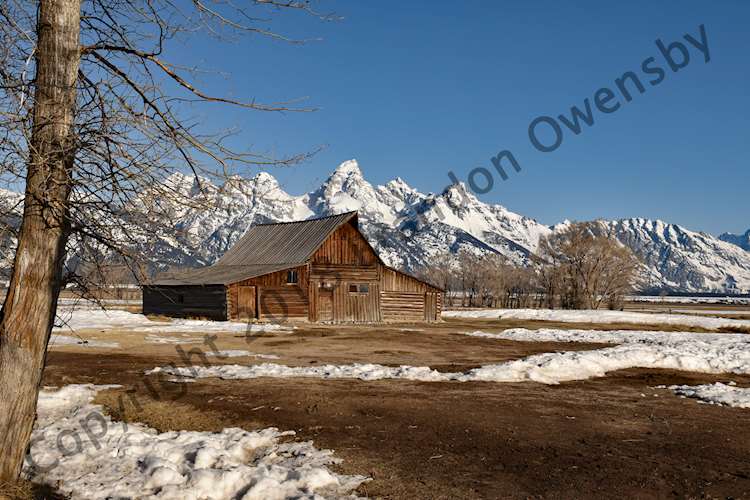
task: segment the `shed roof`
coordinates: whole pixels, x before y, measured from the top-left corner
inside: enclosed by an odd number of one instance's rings
[[[153,285],[178,286],[181,285],[225,285],[297,266],[284,264],[272,265],[268,265],[226,266],[215,264],[214,265],[202,268],[188,270],[175,273],[166,273],[161,275],[150,284]]]
[[[151,284],[156,285],[224,285],[278,271],[303,265],[323,243],[329,235],[342,225],[352,220],[357,224],[357,212],[348,212],[342,214],[301,221],[252,225],[243,237],[212,266],[159,277]]]

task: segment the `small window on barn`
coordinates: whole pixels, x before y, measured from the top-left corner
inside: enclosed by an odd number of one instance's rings
[[[183,294],[179,294],[177,297],[177,302],[180,304],[184,304],[184,296]]]
[[[350,284],[349,287],[349,292],[352,293],[368,294],[369,292],[369,285],[365,284]]]
[[[297,271],[291,270],[287,272],[287,284],[297,284],[298,282],[298,275]]]

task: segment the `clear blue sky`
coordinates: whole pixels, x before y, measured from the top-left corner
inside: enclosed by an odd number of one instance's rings
[[[370,182],[383,183],[399,175],[420,191],[441,191],[449,182],[449,169],[463,180],[476,165],[492,168],[489,158],[504,148],[512,151],[524,170],[502,183],[497,175],[494,188],[480,198],[550,224],[566,219],[616,218],[636,216],[661,219],[711,233],[740,232],[750,227],[748,203],[750,131],[750,1],[617,2],[581,1],[504,2],[471,0],[349,1],[321,0],[317,9],[343,16],[338,22],[323,22],[298,15],[279,15],[269,27],[292,36],[322,38],[298,47],[254,37],[228,45],[194,39],[188,46],[173,46],[171,56],[229,73],[228,79],[205,76],[205,85],[214,92],[269,101],[308,97],[306,104],[321,108],[316,113],[275,115],[220,108],[202,116],[207,128],[240,127],[235,143],[284,155],[327,146],[310,161],[292,169],[271,169],[288,191],[298,194],[317,186],[339,162],[356,157]],[[576,135],[566,132],[560,149],[544,154],[533,148],[526,133],[530,122],[539,115],[557,116],[589,98],[602,86],[617,90],[613,81],[628,69],[640,74],[641,61],[653,55],[666,70],[665,80],[641,93],[609,115],[594,109],[595,124]],[[689,48],[691,62],[677,73],[669,71],[654,42],[658,38],[667,44],[678,39]],[[705,25],[711,59],[709,63],[682,37],[687,33],[700,41],[699,25]]]

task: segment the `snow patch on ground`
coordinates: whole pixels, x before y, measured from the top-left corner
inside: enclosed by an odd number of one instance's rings
[[[571,342],[620,344],[610,348],[578,352],[545,353],[498,365],[493,365],[476,369],[474,376],[481,380],[515,378],[550,383],[604,376],[607,372],[630,368],[659,368],[708,373],[750,373],[750,335],[737,334],[616,330],[612,331],[547,329],[533,330],[518,328],[496,333],[477,332],[464,333],[469,336],[518,341]]]
[[[318,450],[309,442],[280,442],[294,432],[281,432],[274,428],[251,432],[236,428],[228,428],[219,433],[180,431],[160,433],[141,424],[114,423],[102,413],[102,408],[91,403],[97,391],[109,386],[70,385],[58,390],[43,389],[39,394],[37,423],[32,437],[32,448],[23,473],[34,481],[54,485],[63,493],[74,498],[97,499],[122,498],[198,499],[265,499],[343,497],[351,494],[366,478],[362,476],[338,475],[327,467],[339,462],[330,450]]]
[[[284,378],[300,378],[298,377],[329,379],[358,379],[367,381],[389,379],[402,379],[420,381],[445,381],[452,380],[450,373],[444,374],[427,367],[419,367],[407,366],[391,367],[378,364],[363,364],[307,366],[301,367],[289,366],[272,363],[265,363],[256,365],[221,365],[206,367],[201,366],[183,367],[158,367],[146,372],[146,375],[164,373],[181,377],[206,378],[219,378],[228,380],[251,379],[263,377]]]
[[[209,356],[224,357],[254,357],[260,359],[280,359],[280,357],[276,355],[270,354],[264,354],[254,353],[244,350],[223,350],[219,351],[214,351],[207,353]]]
[[[508,362],[487,365],[464,372],[439,372],[429,367],[402,366],[393,367],[376,364],[361,364],[309,366],[298,367],[269,363],[254,365],[225,365],[206,367],[163,367],[150,370],[146,374],[165,373],[174,376],[198,378],[249,379],[264,377],[288,378],[309,377],[328,379],[350,378],[363,380],[400,379],[430,382],[469,381],[515,382],[532,381],[548,384],[605,376],[609,372],[631,368],[657,368],[706,373],[729,373],[750,374],[750,336],[741,334],[707,334],[683,332],[597,331],[575,330],[536,330],[514,329],[496,334],[474,332],[466,335],[522,341],[600,342],[620,345],[589,351],[543,353]]]
[[[169,321],[153,321],[144,315],[121,310],[60,310],[53,332],[68,332],[77,330],[96,329],[102,330],[115,329],[138,331],[151,331],[163,333],[187,332],[206,333],[221,333],[226,332],[251,334],[265,332],[274,332],[279,333],[291,331],[294,327],[277,324],[257,324],[223,321],[180,319],[173,319]]]
[[[679,396],[690,398],[695,398],[704,403],[722,405],[741,408],[750,408],[750,388],[735,387],[730,383],[729,385],[718,382],[717,383],[694,386],[682,385],[675,385],[667,387]]]
[[[535,342],[560,342],[616,344],[629,343],[637,343],[658,344],[687,342],[691,341],[745,343],[750,347],[750,337],[746,334],[714,333],[641,331],[635,330],[592,330],[570,329],[537,329],[513,328],[497,333],[490,333],[479,331],[462,333],[463,335],[503,340]]]
[[[62,335],[51,334],[49,346],[56,346],[79,345],[87,347],[112,348],[118,348],[121,346],[116,342],[107,342],[91,339],[84,339]]]
[[[644,324],[663,324],[700,327],[708,329],[713,329],[737,327],[745,328],[750,327],[750,320],[745,320],[692,316],[680,314],[644,313],[625,311],[593,310],[561,310],[539,309],[485,309],[483,310],[465,310],[443,311],[442,316],[448,318],[514,319],[582,323],[621,323]]]
[[[199,339],[179,337],[169,337],[157,335],[149,334],[144,337],[144,341],[147,343],[156,344],[186,344],[201,343],[203,340]]]

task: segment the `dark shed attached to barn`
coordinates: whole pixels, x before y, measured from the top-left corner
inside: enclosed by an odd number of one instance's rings
[[[295,320],[330,323],[357,323],[439,321],[442,306],[443,290],[385,265],[359,230],[356,211],[333,216],[296,222],[254,225],[215,265],[157,279],[143,289],[143,313],[183,317],[195,316],[216,319],[241,319],[279,321]]]

